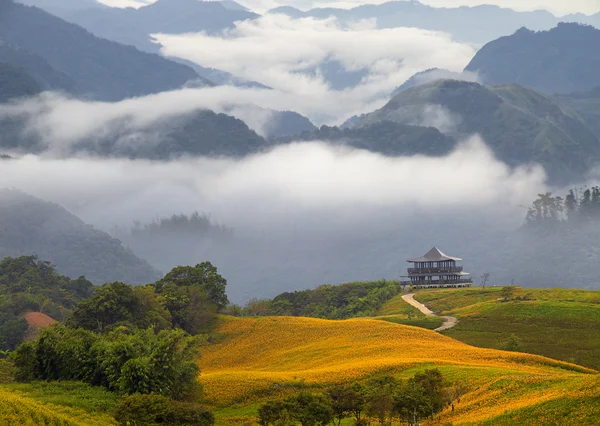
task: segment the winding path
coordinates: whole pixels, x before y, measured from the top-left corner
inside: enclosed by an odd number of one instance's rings
[[[427,316],[434,317],[438,316],[423,304],[419,302],[414,299],[414,293],[410,293],[402,296],[403,300],[414,307]],[[433,330],[440,332],[449,329],[453,327],[458,323],[458,319],[454,317],[450,316],[443,316],[445,322],[439,327]]]

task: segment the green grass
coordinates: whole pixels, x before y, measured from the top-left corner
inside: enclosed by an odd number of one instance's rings
[[[472,289],[420,291],[415,298],[437,312],[456,316],[460,322],[453,328],[442,333],[446,335],[476,346],[502,349],[510,335],[516,335],[521,351],[546,356],[600,370],[600,292],[596,291],[553,289],[517,289],[516,298],[525,300],[499,301],[502,289],[496,288],[483,289],[471,288]]]
[[[424,316],[421,318],[413,318],[409,319],[401,316],[386,316],[376,317],[376,319],[382,320],[394,323],[424,328],[428,329],[433,330],[441,326],[445,322],[444,318],[438,317],[428,317]]]

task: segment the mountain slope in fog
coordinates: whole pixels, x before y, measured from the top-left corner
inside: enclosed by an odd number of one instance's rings
[[[120,8],[86,9],[77,11],[65,17],[69,21],[78,24],[98,36],[136,47],[145,51],[158,52],[160,46],[152,42],[150,35],[157,33],[178,34],[205,31],[209,33],[214,33],[233,26],[234,22],[258,17],[260,15],[244,10],[230,10],[218,1],[176,0],[159,0],[154,3],[137,9],[129,8],[124,9]]]
[[[485,45],[467,66],[466,70],[478,73],[486,84],[515,83],[551,94],[558,93],[568,93],[588,90],[600,85],[600,30],[593,27],[570,23],[560,23],[557,27],[548,31],[536,32],[523,28],[512,35],[500,38]]]
[[[361,118],[356,126],[360,127],[383,121],[392,121],[404,124],[431,125],[456,138],[462,138],[476,133],[481,135],[500,160],[513,167],[533,162],[540,163],[555,182],[581,178],[600,158],[600,141],[584,123],[561,108],[559,104],[547,95],[514,84],[486,86],[471,82],[448,80],[440,80],[403,91],[394,97],[382,108]]]
[[[557,101],[569,109],[575,112],[577,115],[596,135],[600,140],[600,86],[589,91],[583,92],[578,92],[566,95],[558,95],[555,97]]]
[[[41,91],[39,86],[33,78],[23,70],[6,63],[0,62],[0,103],[6,102],[15,99],[37,94]]]
[[[30,53],[23,49],[4,42],[0,38],[0,62],[4,62],[23,69],[35,80],[42,90],[51,90],[60,91],[68,93],[77,93],[78,89],[74,81],[66,74],[54,68],[45,60],[41,57]]]
[[[96,2],[78,6],[65,4],[64,0],[21,0],[19,2],[39,7],[68,21],[81,26],[97,36],[120,43],[133,46],[142,51],[152,53],[160,53],[160,45],[152,41],[151,35],[158,33],[176,34],[205,31],[209,33],[214,33],[232,27],[234,22],[257,18],[259,15],[251,12],[234,2],[186,0],[161,0],[138,9],[128,8],[107,7]],[[199,75],[217,84],[230,84],[242,86],[261,87],[259,83],[246,81],[221,70],[203,67],[178,58],[172,58],[176,61],[192,67]]]
[[[311,141],[316,140],[327,141],[382,154],[388,156],[399,156],[412,155],[416,153],[432,156],[440,156],[447,155],[455,146],[456,140],[442,133],[437,128],[402,124],[391,121],[382,121],[355,128],[343,128],[323,126],[311,132],[304,132],[293,137],[275,139],[276,142],[281,143],[296,141]]]
[[[14,190],[0,190],[0,257],[11,256],[34,255],[52,262],[60,273],[73,277],[84,275],[91,281],[97,284],[113,281],[122,281],[133,284],[141,284],[155,281],[160,277],[160,273],[123,246],[119,241],[85,223],[58,205],[44,201]]]
[[[53,68],[66,74],[73,79],[84,95],[100,100],[117,100],[179,88],[189,81],[199,79],[198,75],[189,67],[179,64],[156,55],[141,52],[134,48],[95,37],[82,28],[64,21],[40,9],[15,3],[11,0],[0,0],[0,39],[45,59]]]
[[[375,19],[378,28],[412,27],[447,32],[456,40],[477,44],[483,44],[502,36],[509,34],[524,26],[539,30],[552,28],[558,22],[557,18],[547,11],[518,12],[511,9],[488,5],[484,5],[472,7],[442,8],[428,6],[417,1],[393,1],[377,5],[362,5],[348,10],[332,8],[317,8],[304,12],[289,6],[278,7],[267,12],[272,14],[276,13],[285,14],[294,18],[313,17],[323,19],[334,16],[344,22],[353,22],[366,19]]]

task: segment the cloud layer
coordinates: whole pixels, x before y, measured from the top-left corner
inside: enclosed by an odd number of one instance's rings
[[[163,47],[164,55],[181,57],[205,66],[224,70],[249,80],[258,81],[272,88],[282,97],[293,95],[298,108],[289,108],[308,115],[319,124],[338,122],[352,115],[374,109],[382,104],[393,90],[416,72],[435,67],[439,67],[454,71],[461,71],[475,54],[474,47],[455,42],[446,34],[411,28],[376,29],[373,21],[362,21],[346,27],[336,20],[296,19],[281,15],[269,15],[256,20],[237,23],[236,28],[220,36],[210,36],[203,33],[178,35],[159,34],[154,37]],[[365,75],[356,86],[343,90],[334,90],[325,76],[323,66],[332,63],[339,65],[347,72],[360,72]]]

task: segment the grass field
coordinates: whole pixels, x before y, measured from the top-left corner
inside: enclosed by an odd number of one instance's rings
[[[538,356],[473,347],[429,330],[370,319],[357,319],[338,321],[291,317],[242,318],[221,317],[217,330],[221,337],[219,343],[205,347],[203,351],[201,380],[209,402],[214,408],[220,424],[246,424],[255,416],[258,404],[266,399],[287,395],[301,389],[318,390],[333,384],[353,381],[384,374],[406,377],[426,368],[438,367],[449,380],[462,380],[470,390],[453,412],[445,412],[440,421],[455,424],[477,424],[521,410],[532,409],[541,404],[552,403],[563,397],[572,398],[575,405],[597,397],[598,393],[584,391],[598,385],[598,377],[592,370]],[[520,414],[523,419],[530,415],[525,412]],[[532,421],[521,424],[539,424]]]
[[[511,335],[516,335],[522,351],[542,355],[575,363],[600,370],[600,292],[596,291],[561,289],[517,289],[516,297],[524,300],[501,301],[501,288],[473,288],[467,289],[431,290],[417,292],[415,298],[437,313],[452,315],[459,319],[459,323],[453,328],[442,333],[477,347],[500,348]]]

